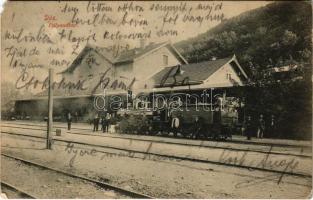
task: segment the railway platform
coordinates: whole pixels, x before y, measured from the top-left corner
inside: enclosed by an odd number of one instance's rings
[[[92,130],[94,125],[86,123],[72,123],[72,131],[76,132],[74,131],[80,130],[87,134],[108,134],[114,136],[126,138],[132,138],[136,139],[138,138],[157,141],[163,141],[176,142],[186,144],[197,144],[202,142],[199,140],[193,140],[180,137],[176,138],[169,136],[165,136],[161,137],[160,135],[154,136],[135,134],[110,133],[102,133],[102,131],[94,132]],[[308,147],[312,147],[312,140],[294,140],[288,139],[266,138],[262,138],[262,139],[254,137],[250,140],[246,140],[246,136],[240,135],[233,135],[231,141],[233,143],[253,144],[260,145],[268,145],[285,146]],[[4,121],[0,122],[4,125],[7,124],[23,125],[28,126],[35,125],[43,127],[46,127],[46,123],[41,121],[35,122],[33,121],[20,120],[16,121]],[[54,122],[54,128],[60,128],[63,132],[67,132],[67,124],[63,122]],[[99,127],[100,130],[100,124]]]
[[[94,132],[84,125],[79,128],[74,126],[69,132],[66,128],[64,123],[59,124],[55,123],[54,129],[61,129],[61,135],[57,135],[55,131],[52,133],[53,144],[72,145],[81,145],[85,148],[91,148],[103,150],[111,152],[124,152],[132,154],[136,154],[140,157],[148,156],[174,159],[187,160],[195,162],[209,162],[211,163],[237,165],[237,159],[242,156],[245,160],[244,167],[251,167],[271,169],[271,166],[263,167],[259,163],[266,155],[271,154],[271,159],[278,161],[292,157],[298,157],[301,162],[299,167],[299,172],[308,174],[311,169],[307,167],[307,162],[311,162],[312,150],[311,146],[306,146],[295,144],[258,143],[254,143],[237,140],[216,141],[212,140],[196,140],[181,138],[154,136],[136,135],[113,133],[103,133],[99,131]],[[24,124],[20,123],[10,124],[2,124],[1,130],[4,135],[12,137],[36,138],[42,141],[46,141],[46,128],[44,124]],[[253,166],[249,165],[252,161]],[[237,158],[236,162],[233,158]],[[68,149],[72,149],[70,146]]]

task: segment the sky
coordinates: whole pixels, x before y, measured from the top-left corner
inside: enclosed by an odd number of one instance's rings
[[[27,2],[17,1],[19,2],[6,2],[2,16],[1,35],[2,42],[1,79],[3,81],[15,82],[23,70],[19,68],[13,68],[10,64],[11,56],[7,56],[9,53],[9,48],[13,46],[21,51],[26,49],[27,52],[36,47],[40,53],[38,56],[25,56],[18,59],[24,63],[43,64],[43,68],[30,69],[29,73],[42,80],[47,75],[50,61],[54,59],[61,61],[64,60],[70,63],[75,59],[77,55],[71,54],[74,42],[70,42],[66,39],[60,39],[60,33],[63,28],[52,28],[48,26],[51,22],[60,24],[70,22],[75,10],[78,11],[76,16],[82,20],[91,19],[95,13],[87,9],[88,2],[83,2],[79,1],[73,2],[33,2],[35,1]],[[216,1],[204,2],[187,2],[187,8],[194,8],[189,12],[183,12],[179,14],[179,19],[174,23],[173,21],[164,25],[164,30],[176,30],[179,35],[167,37],[156,37],[155,34],[162,26],[164,17],[166,13],[161,11],[155,12],[149,10],[152,3],[167,6],[179,6],[181,2],[154,2],[150,1],[148,2],[134,2],[144,8],[144,12],[128,12],[128,19],[133,18],[139,20],[146,20],[149,24],[145,26],[130,26],[105,25],[91,26],[79,24],[74,28],[65,28],[66,33],[72,32],[72,37],[86,37],[95,33],[97,41],[91,39],[88,43],[99,46],[122,45],[128,44],[131,47],[139,46],[139,40],[122,40],[118,41],[114,40],[103,39],[103,33],[106,31],[113,33],[119,31],[124,34],[132,32],[147,32],[151,29],[153,36],[145,43],[169,41],[173,43],[196,36],[209,30],[220,23],[220,21],[205,21],[201,23],[183,23],[182,19],[185,14],[196,16],[205,16],[208,10],[195,10],[199,3],[213,8],[212,14],[220,15],[223,14],[226,19],[236,16],[246,11],[265,6],[270,1],[226,1],[222,3],[221,9],[214,11],[215,6],[221,3]],[[5,33],[18,33],[22,28],[24,35],[37,35],[40,27],[44,27],[44,33],[48,35],[54,43],[53,45],[33,42],[17,42],[11,39],[5,39]],[[118,21],[123,18],[125,12],[116,13],[117,7],[122,5],[126,2],[105,2],[104,4],[113,8],[113,12],[106,12],[106,16],[110,17]],[[54,49],[58,48],[62,50],[63,55],[51,55],[46,52],[49,47]],[[63,66],[55,67],[55,72],[61,72],[68,67],[64,64]],[[84,48],[87,42],[81,42],[77,50],[78,54]],[[170,11],[168,17],[176,18],[176,13]],[[63,14],[62,10],[67,3],[67,12]],[[55,17],[55,20],[47,20],[47,16]]]

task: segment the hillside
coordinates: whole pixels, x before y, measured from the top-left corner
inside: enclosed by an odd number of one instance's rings
[[[311,5],[307,2],[297,2],[276,2],[260,8],[246,12],[233,18],[227,20],[203,34],[201,34],[194,38],[179,42],[175,46],[189,62],[198,62],[211,59],[212,57],[223,58],[231,55],[236,54],[241,64],[249,71],[260,71],[270,66],[275,66],[285,64],[292,61],[301,62],[307,62],[311,56]]]
[[[270,115],[274,115],[276,120],[276,128],[274,132],[270,133],[271,137],[306,139],[312,137],[312,84],[310,83],[311,71],[311,46],[312,12],[310,2],[281,2],[283,1],[269,4],[263,7],[243,13],[240,15],[227,20],[210,30],[193,38],[175,44],[176,47],[190,63],[213,59],[213,57],[222,58],[236,54],[240,63],[250,75],[253,87],[246,88],[249,92],[245,95],[247,101],[246,110],[246,115],[252,115],[255,122],[261,112],[267,121]],[[310,77],[303,79],[309,81],[287,81],[283,84],[272,75],[272,78],[264,76],[265,69],[271,67],[280,66],[293,63],[308,63],[300,66],[306,66],[303,71],[304,76]]]

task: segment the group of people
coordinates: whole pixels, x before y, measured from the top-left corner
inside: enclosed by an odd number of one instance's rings
[[[102,130],[104,134],[104,132],[108,132],[110,124],[111,115],[108,113],[105,115],[101,115],[103,116],[99,117],[99,114],[95,114],[95,115],[92,122],[93,122],[93,130],[94,132],[99,130],[99,124],[101,124],[101,130]],[[69,111],[66,116],[67,124],[68,131],[69,130],[71,130],[71,125],[73,120],[72,119],[72,115]]]
[[[198,139],[202,136],[207,137],[208,135],[205,131],[205,121],[203,117],[199,116],[195,116],[193,123],[192,130],[193,128],[190,138]],[[177,116],[170,116],[170,121],[171,133],[172,131],[175,137],[176,137],[179,131],[181,133],[183,130],[183,126],[182,128],[183,122],[183,118],[181,113],[178,113]],[[212,126],[214,134],[216,135],[220,134],[222,126],[221,111],[219,107],[216,107],[213,113],[213,126]]]
[[[263,138],[266,130],[274,131],[275,122],[274,115],[271,115],[270,121],[267,128],[264,118],[263,114],[260,114],[257,123],[253,122],[251,116],[248,115],[245,121],[244,128],[244,133],[247,137],[247,140],[251,140],[251,138],[254,134],[256,129],[256,138]],[[96,113],[92,121],[93,125],[93,130],[94,132],[99,130],[99,125],[101,125],[101,129],[103,133],[108,132],[109,130],[110,122],[111,118],[111,114],[107,113],[100,117],[98,113]],[[171,130],[175,136],[182,131],[183,117],[179,114],[175,116],[170,115],[170,124]],[[194,130],[190,138],[198,139],[201,134],[202,129],[204,124],[204,122],[202,118],[196,115],[194,123]],[[215,110],[213,117],[213,128],[215,132],[221,129],[221,114],[219,110]],[[72,116],[69,111],[66,116],[68,130],[71,130]]]
[[[101,129],[103,133],[108,132],[110,124],[111,115],[109,113],[105,115],[102,115],[100,118],[98,114],[95,114],[94,118],[93,119],[93,130],[94,132],[99,130],[99,124],[101,124]]]
[[[266,125],[263,114],[260,114],[259,118],[256,125],[257,127],[256,137],[259,138],[263,138],[266,129],[271,129],[269,130],[274,131],[275,123],[274,115],[271,115],[271,117],[270,122],[268,127],[266,127]],[[247,118],[245,122],[245,135],[247,136],[247,140],[251,140],[251,138],[255,129],[254,130],[255,125],[252,121],[251,116],[247,116]]]

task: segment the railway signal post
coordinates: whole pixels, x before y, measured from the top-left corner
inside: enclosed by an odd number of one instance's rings
[[[46,147],[47,149],[51,149],[51,139],[53,123],[53,87],[52,89],[53,83],[53,70],[51,67],[49,70],[49,80],[48,97],[48,117],[47,132]]]

